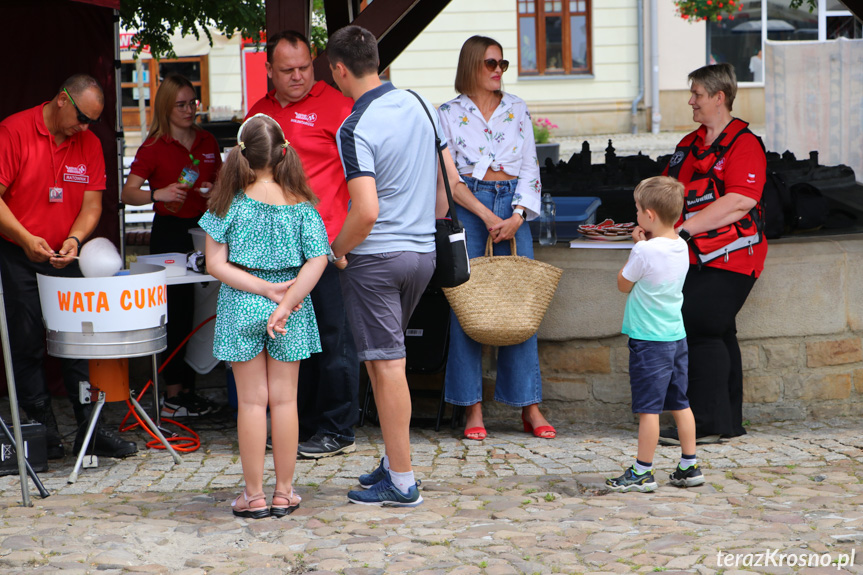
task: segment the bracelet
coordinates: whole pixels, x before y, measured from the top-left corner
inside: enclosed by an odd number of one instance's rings
[[[77,247],[77,253],[80,254],[81,248],[81,241],[75,236],[70,236],[66,238],[68,239],[72,239],[76,241]]]
[[[151,204],[156,202],[154,195],[156,190],[155,190],[151,188],[150,191]]]

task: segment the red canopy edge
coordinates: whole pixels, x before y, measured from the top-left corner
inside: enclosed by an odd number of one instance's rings
[[[103,7],[110,8],[118,10],[120,9],[120,0],[71,0],[74,1],[80,2],[82,3],[91,4]]]

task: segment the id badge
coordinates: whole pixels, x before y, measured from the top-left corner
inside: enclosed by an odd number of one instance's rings
[[[54,203],[63,203],[63,187],[49,187],[49,202]]]

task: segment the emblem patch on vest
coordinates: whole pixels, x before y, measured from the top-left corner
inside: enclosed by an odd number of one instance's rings
[[[681,163],[684,159],[687,154],[683,151],[679,150],[674,153],[669,162],[669,166],[675,166]]]

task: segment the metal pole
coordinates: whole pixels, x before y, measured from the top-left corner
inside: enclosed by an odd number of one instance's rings
[[[637,0],[637,20],[638,42],[637,53],[638,51],[638,85],[639,91],[632,103],[631,118],[631,134],[638,134],[638,105],[642,100],[644,96],[644,17],[643,0]]]
[[[119,37],[120,31],[118,10],[114,10],[114,42],[116,109],[115,118],[115,127],[118,167],[118,197],[119,237],[120,254],[125,267],[126,250],[125,239],[125,207],[122,201],[122,190],[124,183],[124,168],[125,140],[123,132],[122,113],[122,81]]]
[[[83,460],[90,443],[91,439],[96,427],[98,418],[106,401],[105,397],[105,393],[100,391],[98,397],[97,401],[92,412],[86,433],[74,467],[72,472],[66,482],[71,484],[76,482],[78,477],[79,472],[83,464]]]
[[[658,0],[651,0],[649,17],[650,27],[651,77],[651,101],[652,111],[651,132],[657,135],[660,131],[660,126],[662,117],[660,109],[659,73],[658,22]]]
[[[5,299],[2,284],[2,276],[0,276],[0,338],[2,342],[3,357],[5,366],[10,408],[12,419],[21,487],[23,506],[28,507],[32,506],[29,495],[26,464],[24,453],[20,419],[18,408],[17,396],[9,342],[8,326],[5,308]]]

